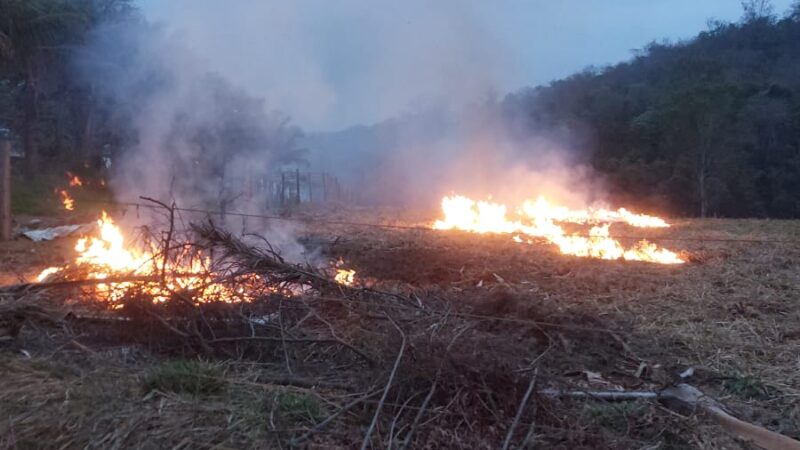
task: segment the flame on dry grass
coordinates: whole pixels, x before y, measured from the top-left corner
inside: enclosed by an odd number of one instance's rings
[[[355,270],[345,269],[338,269],[334,278],[336,282],[345,286],[352,286],[355,280],[355,276],[356,272]]]
[[[680,264],[685,262],[675,253],[642,239],[628,249],[610,235],[611,223],[622,223],[641,228],[669,228],[669,223],[658,217],[633,213],[623,208],[617,210],[595,209],[573,210],[563,206],[552,204],[542,197],[524,202],[517,212],[517,219],[512,220],[507,217],[508,213],[506,205],[485,201],[477,201],[461,196],[452,196],[442,199],[443,219],[435,221],[433,229],[444,230],[455,229],[478,233],[490,233],[513,234],[514,241],[532,243],[532,238],[542,238],[556,245],[562,254],[613,260],[621,259],[666,264]],[[592,225],[588,235],[568,234],[559,223]]]
[[[83,180],[79,177],[77,175],[70,173],[72,172],[66,172],[67,176],[69,179],[69,185],[70,187],[83,186]]]
[[[66,190],[60,190],[59,193],[61,200],[62,203],[65,209],[69,211],[73,211],[74,209],[74,204],[75,204],[74,200],[69,194]]]

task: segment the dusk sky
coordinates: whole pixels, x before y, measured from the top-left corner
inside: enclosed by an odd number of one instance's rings
[[[632,51],[654,40],[684,40],[707,28],[708,19],[735,21],[743,14],[739,0],[581,0],[435,1],[303,0],[281,1],[245,0],[140,0],[139,4],[145,16],[180,34],[207,66],[256,95],[265,98],[269,106],[289,113],[297,124],[308,130],[333,130],[356,124],[370,124],[424,105],[452,105],[480,98],[493,91],[501,95],[521,87],[544,84],[592,65],[602,66],[629,59]],[[783,13],[791,5],[791,0],[773,1],[776,13]]]

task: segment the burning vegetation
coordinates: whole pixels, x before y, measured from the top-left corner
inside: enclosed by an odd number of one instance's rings
[[[683,437],[700,434],[690,422],[645,400],[613,405],[595,400],[558,398],[574,392],[659,392],[677,372],[706,361],[692,382],[715,396],[727,395],[729,405],[766,405],[762,415],[791,400],[781,395],[795,393],[796,373],[785,372],[789,384],[776,388],[774,368],[751,359],[752,346],[724,345],[733,335],[747,334],[777,317],[769,311],[793,293],[776,287],[791,280],[796,248],[776,247],[763,252],[751,245],[686,243],[694,261],[681,264],[639,264],[566,254],[549,240],[524,233],[525,221],[463,228],[477,234],[448,232],[447,213],[431,230],[374,227],[344,235],[340,224],[346,219],[375,223],[374,212],[354,212],[328,218],[296,216],[318,249],[318,265],[288,263],[263,240],[244,241],[208,219],[193,220],[186,230],[168,219],[161,231],[126,229],[103,213],[94,231],[76,241],[69,263],[42,271],[41,282],[10,286],[0,290],[0,323],[13,339],[38,356],[6,365],[6,388],[0,399],[15,418],[27,408],[19,400],[62,403],[66,385],[94,387],[74,391],[58,416],[42,412],[25,427],[13,422],[16,437],[22,442],[55,432],[51,442],[93,442],[90,424],[120,418],[118,409],[94,408],[75,429],[73,405],[98,401],[97,385],[120,396],[115,399],[170,442],[185,438],[185,419],[208,429],[208,442],[232,445],[239,442],[356,447],[366,442],[418,448],[426,445],[486,447],[530,441],[554,448],[623,448],[638,442],[657,443],[666,440],[659,431],[669,430],[671,442],[688,443]],[[660,219],[618,211],[573,211],[536,201],[527,208],[565,229],[569,226],[653,224],[671,237],[691,238],[699,225],[668,227]],[[768,277],[775,286],[765,304],[747,302],[728,310],[722,293],[691,294],[698,283],[742,282],[755,274],[746,260],[777,267]],[[791,361],[794,340],[780,341],[759,334],[774,345],[760,347],[765,361]],[[732,321],[725,327],[688,320],[689,315],[715,313]],[[56,380],[37,368],[50,363],[76,367]],[[128,444],[149,442],[152,433],[131,432],[113,439]],[[753,361],[747,378],[725,361]],[[36,353],[36,345],[61,349],[50,360]],[[160,205],[163,218],[175,217],[179,210]],[[730,442],[723,434],[703,437],[721,445]],[[670,299],[679,293],[691,302],[677,306]],[[513,237],[530,238],[535,244],[519,245]],[[258,406],[239,400],[259,397]],[[86,371],[84,364],[108,368]]]
[[[60,190],[59,195],[64,208],[68,211],[73,211],[74,209],[75,201],[66,190]]]
[[[66,266],[45,268],[36,278],[40,283],[55,277],[64,279],[77,278],[97,281],[92,290],[93,296],[115,307],[120,300],[128,297],[130,289],[149,297],[156,303],[164,302],[189,292],[193,302],[214,302],[234,303],[253,300],[254,284],[264,281],[254,274],[229,276],[216,271],[219,264],[213,260],[207,248],[192,242],[178,242],[173,235],[175,224],[170,223],[170,230],[163,240],[148,236],[139,243],[131,244],[121,229],[106,212],[96,221],[96,234],[79,238],[76,244],[74,261]],[[675,253],[643,239],[627,249],[609,234],[612,223],[624,223],[635,228],[668,228],[669,224],[661,218],[631,212],[623,208],[617,210],[597,209],[574,210],[551,204],[543,197],[522,203],[513,220],[508,218],[506,205],[486,201],[475,201],[462,196],[453,196],[442,199],[443,219],[435,220],[432,230],[461,230],[481,234],[492,233],[513,235],[514,242],[534,244],[536,239],[553,244],[565,255],[613,260],[641,261],[662,264],[682,264],[686,261]],[[343,267],[344,261],[340,259],[334,263],[333,281],[347,287],[354,286],[356,271]],[[306,287],[301,285],[272,287],[272,293],[291,294]],[[568,233],[561,224],[574,224],[591,227],[587,235],[576,232]],[[74,210],[74,201],[62,190],[65,210]],[[80,178],[68,174],[75,183],[70,182],[70,186],[81,186]],[[174,222],[174,211],[169,209],[170,217]]]
[[[491,233],[512,234],[515,242],[532,244],[536,238],[556,245],[562,254],[613,260],[620,259],[665,264],[681,264],[685,262],[678,254],[642,239],[628,249],[611,236],[610,228],[613,223],[624,223],[637,228],[669,228],[669,224],[661,218],[631,212],[623,208],[617,210],[597,209],[572,210],[566,207],[551,204],[543,196],[534,201],[528,199],[516,211],[514,219],[509,219],[506,205],[484,201],[477,201],[461,196],[453,196],[442,199],[444,218],[436,221],[432,228],[440,230],[456,229],[477,233]],[[568,233],[561,223],[591,226],[587,234]]]
[[[173,222],[166,237],[162,240],[147,236],[133,244],[127,240],[123,231],[106,212],[102,211],[101,217],[97,220],[95,234],[79,238],[74,248],[74,260],[65,266],[45,268],[35,279],[40,283],[56,279],[94,281],[88,292],[90,297],[115,308],[121,308],[124,301],[134,295],[138,298],[149,298],[155,303],[163,303],[179,297],[194,303],[226,303],[249,302],[265,292],[260,284],[268,285],[267,293],[272,294],[293,295],[311,287],[302,283],[289,283],[284,281],[263,280],[255,273],[233,273],[229,270],[219,270],[223,262],[212,260],[210,249],[195,242],[178,241]],[[333,275],[333,281],[344,286],[354,285],[355,270],[339,268],[345,262],[338,260]],[[199,227],[195,229],[202,236],[214,231],[216,237],[222,236],[215,230],[213,223],[209,223],[208,228]],[[272,256],[282,262],[277,253],[271,252]]]

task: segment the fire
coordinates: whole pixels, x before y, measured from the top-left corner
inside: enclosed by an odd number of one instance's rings
[[[63,269],[62,268],[56,267],[49,267],[41,272],[36,278],[37,282],[42,282],[49,277],[54,274],[59,272]]]
[[[354,283],[356,271],[354,270],[342,269],[338,269],[334,278],[336,282],[345,286],[350,286]]]
[[[210,259],[199,254],[190,247],[174,249],[171,258],[165,262],[163,256],[157,253],[138,249],[127,245],[124,234],[104,210],[101,217],[97,222],[97,235],[85,237],[78,240],[74,248],[76,254],[74,266],[88,270],[84,278],[98,280],[132,277],[140,281],[113,281],[97,284],[95,292],[97,296],[112,303],[120,300],[128,290],[136,287],[152,298],[154,302],[163,302],[181,292],[191,291],[196,295],[192,297],[205,301],[232,301],[249,299],[248,284],[258,280],[258,275],[250,275],[240,280],[236,288],[230,288],[215,282],[213,274],[209,269]],[[63,271],[64,267],[51,267],[42,271],[37,278],[40,283],[55,273]]]
[[[74,209],[74,199],[70,196],[68,192],[64,190],[60,190],[59,193],[63,205],[65,209],[69,211],[73,211]]]
[[[67,175],[69,179],[69,185],[70,187],[83,186],[83,180],[79,177],[78,176],[71,173],[72,172],[67,172]]]
[[[433,229],[444,230],[455,229],[478,233],[514,234],[513,241],[532,243],[531,238],[542,238],[557,246],[562,254],[611,260],[619,259],[667,264],[680,264],[685,262],[675,253],[644,240],[640,241],[629,248],[625,248],[620,242],[611,236],[610,227],[612,223],[622,223],[641,228],[669,228],[669,223],[658,217],[633,213],[623,208],[615,210],[597,209],[573,210],[569,208],[552,204],[542,197],[534,201],[525,201],[516,213],[518,219],[509,220],[506,205],[485,201],[477,201],[461,196],[443,197],[442,204],[444,219],[435,221]],[[593,226],[587,235],[567,233],[559,223],[568,223]]]
[[[68,279],[69,275],[77,272],[82,279],[109,281],[94,284],[92,294],[116,308],[121,306],[120,301],[131,293],[141,293],[157,304],[178,297],[184,299],[189,297],[198,302],[222,302],[253,301],[259,293],[280,293],[284,295],[301,295],[308,289],[308,285],[292,285],[279,288],[265,285],[260,275],[254,274],[237,275],[232,281],[229,276],[223,277],[213,271],[211,258],[203,254],[193,246],[173,244],[167,259],[157,246],[132,245],[128,242],[122,230],[104,210],[96,225],[96,231],[92,235],[80,238],[74,248],[76,255],[72,265],[77,271],[64,270],[69,266],[46,268],[35,279],[41,283],[58,274]],[[348,286],[354,284],[355,270],[340,269],[341,261],[336,266],[335,282]],[[227,279],[228,283],[220,283],[218,278]]]

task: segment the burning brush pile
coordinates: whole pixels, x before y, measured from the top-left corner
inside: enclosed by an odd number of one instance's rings
[[[95,232],[78,240],[74,247],[75,255],[72,263],[43,269],[36,278],[37,283],[28,286],[35,289],[56,286],[80,287],[79,295],[72,294],[67,300],[72,304],[91,305],[110,310],[120,310],[135,304],[149,304],[156,308],[165,308],[178,304],[195,307],[217,304],[257,304],[277,298],[288,298],[345,288],[355,283],[355,271],[342,267],[344,262],[340,260],[327,267],[300,266],[286,262],[267,240],[263,240],[263,247],[249,246],[216,226],[213,221],[190,225],[187,230],[176,231],[175,210],[163,204],[169,218],[168,230],[157,236],[147,227],[141,227],[138,239],[131,241],[105,210],[96,223]]]

